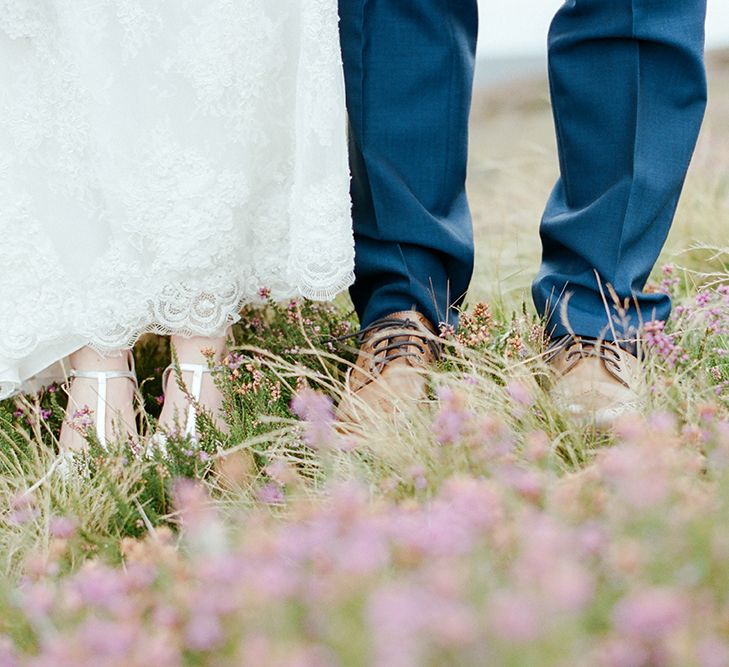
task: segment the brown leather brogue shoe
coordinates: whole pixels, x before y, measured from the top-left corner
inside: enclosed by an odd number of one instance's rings
[[[426,394],[426,384],[425,369],[439,357],[440,347],[433,326],[424,316],[415,311],[402,311],[390,315],[377,321],[359,332],[357,339],[360,349],[355,366],[349,370],[346,380],[346,388],[338,409],[339,420],[361,423],[394,414],[399,408],[422,400]]]
[[[555,405],[573,418],[600,428],[609,428],[617,418],[624,414],[638,410],[642,407],[642,395],[644,391],[644,380],[638,358],[615,343],[579,337],[568,336],[556,342],[546,357],[556,375],[551,391]]]

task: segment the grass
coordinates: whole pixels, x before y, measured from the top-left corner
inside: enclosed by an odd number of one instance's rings
[[[230,436],[222,436],[201,413],[199,444],[171,437],[168,456],[142,455],[121,444],[107,454],[91,441],[88,456],[76,459],[72,474],[49,473],[57,458],[55,438],[63,413],[63,393],[56,388],[0,406],[0,574],[0,665],[228,665],[566,665],[718,667],[729,664],[729,528],[729,319],[725,225],[729,208],[729,59],[719,53],[711,60],[712,102],[674,229],[651,284],[672,293],[679,307],[668,329],[652,328],[647,341],[654,351],[646,368],[651,395],[647,414],[623,420],[611,437],[570,422],[550,404],[540,324],[527,301],[528,286],[538,263],[537,221],[557,171],[545,85],[538,81],[479,97],[474,110],[471,190],[479,251],[471,304],[445,358],[430,374],[431,399],[392,422],[384,420],[354,437],[335,430],[331,412],[353,351],[330,342],[356,328],[346,305],[277,305],[247,310],[235,331],[236,347],[215,375],[224,391]],[[161,390],[157,370],[168,363],[166,340],[148,336],[135,349],[147,419],[153,426]]]

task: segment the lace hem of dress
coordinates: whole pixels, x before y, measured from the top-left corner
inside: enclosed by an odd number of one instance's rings
[[[264,299],[260,294],[260,289],[255,296],[247,295],[237,301],[237,305],[229,309],[221,309],[222,324],[214,328],[194,326],[175,326],[154,322],[127,337],[127,343],[113,346],[106,344],[99,345],[99,341],[90,341],[88,345],[103,355],[112,354],[119,351],[133,348],[141,336],[145,334],[154,334],[164,336],[176,335],[185,337],[202,336],[211,338],[225,336],[228,327],[241,320],[239,314],[243,307],[252,303],[264,304]],[[332,301],[354,283],[355,278],[354,273],[350,271],[335,283],[329,286],[300,285],[295,292],[277,294],[275,300],[280,301],[302,298],[314,301]]]
[[[67,337],[85,340],[87,345],[103,355],[112,354],[120,350],[131,349],[142,335],[147,334],[216,337],[224,335],[228,327],[240,320],[239,311],[246,305],[257,303],[263,304],[268,296],[263,294],[263,288],[252,289],[239,282],[231,285],[230,289],[217,292],[217,302],[212,300],[209,292],[199,292],[185,300],[185,305],[160,300],[156,303],[148,303],[148,310],[157,314],[145,322],[139,322],[137,326],[123,327],[101,333],[97,332],[49,332],[47,336],[38,336],[21,351],[16,348],[9,350],[0,344],[0,358],[21,360],[31,357],[35,349],[60,338]],[[301,281],[297,286],[272,291],[270,297],[277,301],[304,298],[319,301],[330,301],[351,286],[355,277],[350,269],[335,276],[325,284]],[[204,317],[200,313],[199,302],[204,302]],[[164,317],[161,313],[170,313],[175,316]]]

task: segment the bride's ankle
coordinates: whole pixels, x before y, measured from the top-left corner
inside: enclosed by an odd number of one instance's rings
[[[130,352],[126,350],[113,352],[107,355],[100,354],[95,350],[89,347],[85,347],[71,354],[70,359],[71,367],[76,370],[83,371],[126,371],[130,370],[130,364],[129,360]]]
[[[91,348],[84,348],[71,355],[70,362],[72,367],[71,380],[67,388],[68,400],[64,424],[60,434],[59,445],[66,450],[80,450],[86,447],[85,439],[90,428],[100,433],[99,440],[135,438],[138,434],[134,406],[134,397],[136,389],[136,380],[129,375],[131,370],[130,351],[121,351],[104,357]],[[101,411],[104,424],[101,429],[98,421]],[[100,381],[103,377],[105,381],[102,388]]]
[[[190,409],[201,408],[210,414],[213,420],[222,431],[226,430],[223,415],[223,397],[208,369],[211,362],[219,362],[227,353],[227,337],[212,338],[200,337],[185,338],[175,335],[171,341],[175,360],[180,366],[179,371],[173,366],[164,383],[165,402],[158,422],[164,431],[176,427],[190,426]],[[203,368],[194,370],[195,365]]]
[[[211,360],[220,362],[227,352],[227,336],[214,338],[204,337],[192,337],[172,336],[171,343],[176,358],[179,363],[196,364],[206,366]]]

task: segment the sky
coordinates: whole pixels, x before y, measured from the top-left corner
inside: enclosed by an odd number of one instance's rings
[[[483,55],[496,56],[537,56],[545,51],[546,33],[553,15],[563,0],[479,0],[480,8],[480,51]],[[707,25],[707,46],[712,47],[729,46],[729,2],[725,0],[709,0],[709,13]]]

